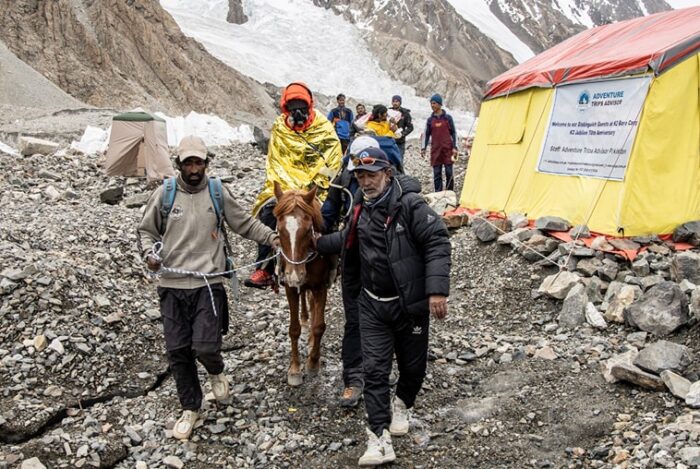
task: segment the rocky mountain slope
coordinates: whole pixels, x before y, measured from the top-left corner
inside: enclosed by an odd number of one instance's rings
[[[454,107],[476,109],[484,84],[490,79],[514,65],[513,50],[499,40],[504,31],[495,28],[490,31],[478,28],[477,23],[499,21],[535,54],[589,27],[672,9],[664,0],[583,1],[535,0],[487,0],[488,7],[494,18],[486,18],[483,12],[476,12],[477,2],[462,4],[452,0],[386,0],[381,2],[366,0],[313,0],[317,6],[330,9],[364,30],[367,42],[382,66],[394,78],[414,87],[419,94],[429,95],[433,92],[441,92]]]
[[[638,0],[618,1],[602,0],[588,1],[576,0],[569,2],[557,2],[553,0],[493,0],[490,6],[491,11],[521,40],[537,53],[549,48],[588,27],[597,26],[669,10],[672,8],[663,0]]]
[[[270,118],[275,112],[273,101],[260,84],[228,67],[207,53],[199,43],[184,36],[177,25],[156,0],[56,0],[0,0],[0,37],[14,54],[72,96],[93,106],[125,108],[139,106],[176,113],[186,113],[191,110],[214,113],[235,120],[254,122],[261,117]]]

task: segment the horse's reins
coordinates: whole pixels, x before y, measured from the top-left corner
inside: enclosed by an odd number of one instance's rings
[[[164,273],[171,273],[181,275],[192,276],[203,279],[210,295],[211,302],[214,316],[218,316],[215,304],[214,297],[208,278],[221,277],[231,273],[236,279],[236,272],[260,265],[276,258],[281,254],[281,248],[275,255],[254,263],[246,265],[233,269],[218,272],[208,273],[168,267],[161,264],[160,269],[156,272],[149,272],[154,276]],[[163,248],[163,242],[157,241],[151,248],[149,255],[159,262],[162,261],[161,253]]]

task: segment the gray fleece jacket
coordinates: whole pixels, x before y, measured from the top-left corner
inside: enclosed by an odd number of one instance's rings
[[[168,217],[165,231],[161,237],[160,230],[162,225],[161,208],[163,185],[156,189],[150,197],[138,230],[141,237],[143,251],[141,254],[145,257],[157,241],[163,241],[162,257],[164,266],[192,271],[212,273],[225,270],[224,238],[222,234],[218,233],[216,212],[208,190],[208,177],[195,187],[189,186],[179,176],[177,182],[177,190],[173,206]],[[253,217],[238,204],[228,189],[224,187],[223,200],[225,221],[233,232],[258,243],[270,245],[277,236],[275,232]],[[204,286],[205,282],[200,278],[166,273],[160,277],[160,287],[183,289],[192,289]],[[209,278],[209,283],[222,283],[222,277]]]

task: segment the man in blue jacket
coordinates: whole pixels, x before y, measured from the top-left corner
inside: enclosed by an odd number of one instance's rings
[[[352,111],[349,108],[345,107],[345,95],[341,93],[336,98],[338,106],[331,110],[328,114],[327,119],[334,124],[336,133],[341,143],[342,152],[345,153],[349,143],[352,123],[354,119]]]
[[[355,299],[358,307],[364,381],[364,398],[369,422],[367,450],[359,460],[359,466],[373,466],[395,461],[391,435],[405,435],[409,428],[409,413],[421,388],[427,367],[429,314],[441,320],[446,316],[451,258],[451,246],[446,227],[440,218],[420,196],[420,184],[413,178],[405,176],[394,177],[391,164],[382,149],[367,148],[353,158],[353,170],[360,187],[354,200],[352,218],[342,231],[319,237],[316,250],[323,255],[340,253],[343,294]],[[389,378],[395,353],[399,374],[395,398],[391,400]]]

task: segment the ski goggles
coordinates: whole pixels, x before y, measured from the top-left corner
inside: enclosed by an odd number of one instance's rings
[[[372,166],[375,167],[379,167],[379,169],[386,168],[390,167],[390,163],[385,159],[368,156],[362,157],[352,157],[351,160],[356,170],[357,169],[370,169],[366,167]]]

